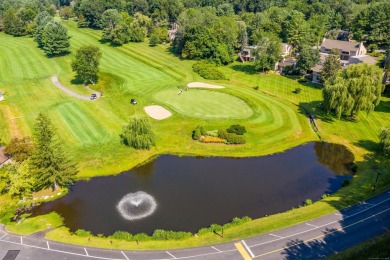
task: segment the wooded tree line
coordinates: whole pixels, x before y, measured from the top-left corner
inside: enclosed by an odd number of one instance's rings
[[[13,163],[0,167],[0,194],[4,193],[8,193],[13,197],[17,197],[21,198],[30,196],[32,192],[47,188],[51,188],[55,190],[59,187],[68,185],[74,182],[77,172],[77,168],[70,160],[68,155],[65,151],[61,142],[55,134],[55,130],[49,118],[43,114],[39,114],[36,120],[34,127],[33,138],[27,137],[19,139],[15,138],[11,140],[4,150],[5,154],[12,157]]]
[[[153,36],[153,44],[167,41],[167,31],[170,22],[179,22],[180,26],[176,39],[173,45],[176,52],[189,59],[209,59],[218,64],[228,64],[235,58],[235,52],[247,44],[252,45],[269,41],[271,51],[280,41],[291,43],[296,51],[300,51],[307,46],[313,46],[319,44],[326,32],[331,29],[341,29],[351,31],[353,39],[359,41],[367,41],[367,44],[390,45],[390,6],[387,1],[353,0],[328,0],[324,1],[292,0],[288,1],[274,0],[252,1],[223,0],[76,0],[72,8],[69,0],[35,0],[31,1],[23,0],[0,0],[0,15],[4,29],[8,33],[18,36],[32,34],[35,29],[38,12],[46,11],[52,16],[59,8],[61,16],[65,19],[76,16],[80,27],[100,28],[104,30],[102,38],[115,44],[122,44],[132,41],[143,41],[146,36]],[[261,64],[257,67],[265,66],[268,64]],[[274,52],[272,56],[278,54]]]

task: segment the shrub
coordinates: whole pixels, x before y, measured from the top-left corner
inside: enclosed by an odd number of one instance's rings
[[[221,80],[226,79],[225,75],[220,71],[218,69],[214,64],[209,63],[205,61],[198,61],[200,62],[196,62],[193,66],[193,71],[197,73],[202,77],[206,79],[213,80]]]
[[[234,217],[232,221],[228,223],[223,225],[224,228],[228,228],[241,225],[248,222],[252,220],[250,217],[246,216],[242,217],[244,218]]]
[[[204,143],[224,143],[226,142],[225,139],[224,139],[217,137],[210,136],[206,136],[202,139],[200,140]]]
[[[152,239],[153,238],[144,233],[139,233],[135,235],[132,238],[133,241],[141,242],[143,241],[147,241]]]
[[[321,199],[324,199],[330,195],[326,194],[323,194],[321,197]]]
[[[227,139],[228,134],[226,130],[220,129],[222,130],[218,130],[218,137],[222,139]]]
[[[379,57],[383,56],[383,54],[379,52],[374,52],[370,53],[370,56],[375,57]]]
[[[245,144],[246,142],[245,138],[242,136],[241,136],[234,134],[228,134],[227,138],[226,139],[227,143],[230,144]]]
[[[306,83],[309,81],[305,78],[301,78],[297,80],[299,81],[297,82],[302,83]]]
[[[254,90],[258,90],[259,88],[259,86],[257,86],[253,87]]]
[[[177,232],[173,231],[169,231],[157,229],[158,230],[155,230],[152,236],[154,240],[183,240],[192,236],[193,235],[189,232],[183,232],[181,231]]]
[[[199,128],[201,135],[206,135],[207,133],[207,132],[204,127],[205,126],[200,126],[196,127]]]
[[[204,228],[200,229],[197,233],[199,235],[208,234],[206,233],[211,233],[210,229],[208,228]]]
[[[342,187],[344,187],[348,186],[351,182],[349,179],[345,179],[342,184]]]
[[[111,237],[115,239],[128,241],[132,241],[132,234],[128,233],[130,232],[122,231],[116,231]]]
[[[199,140],[201,136],[201,132],[200,132],[199,128],[197,128],[193,131],[192,135],[192,139],[195,140]]]
[[[378,49],[378,45],[376,44],[370,44],[369,46],[368,44],[367,50],[370,54],[371,53]]]
[[[302,89],[301,88],[297,88],[293,91],[295,94],[299,94],[300,93]]]
[[[156,34],[151,34],[150,38],[150,42],[149,45],[151,46],[155,46],[159,44],[160,42],[159,36]]]
[[[87,231],[83,229],[80,229],[76,230],[74,234],[80,237],[88,237],[92,236],[91,232],[89,231]]]
[[[305,206],[312,205],[313,203],[311,199],[306,199],[304,203]]]
[[[214,137],[218,137],[218,130],[213,130],[209,131],[206,131],[206,133],[202,135],[206,135]]]
[[[238,135],[242,135],[247,132],[244,126],[238,125],[239,124],[235,125],[231,125],[227,130],[228,133],[234,133]]]
[[[355,175],[356,171],[357,173],[358,167],[356,163],[353,163],[350,168],[350,169]]]

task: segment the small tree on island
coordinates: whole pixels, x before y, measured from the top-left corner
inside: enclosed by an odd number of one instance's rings
[[[42,39],[43,49],[47,55],[51,56],[62,55],[69,53],[70,43],[70,36],[68,36],[68,31],[66,27],[61,23],[57,21],[51,21],[46,24],[42,33]]]
[[[380,140],[380,148],[383,153],[387,155],[389,155],[390,153],[390,128],[383,128],[381,131],[379,136]]]
[[[90,82],[94,84],[97,80],[97,76],[99,69],[98,69],[100,61],[102,54],[99,48],[91,45],[86,45],[88,46],[83,46],[79,49],[77,51],[73,61],[71,65],[74,72],[76,72],[78,78],[79,78],[85,83]]]
[[[31,172],[35,179],[36,186],[37,190],[52,187],[54,191],[59,187],[68,185],[68,183],[74,182],[76,175],[78,171],[75,165],[71,163],[64,151],[59,141],[55,139],[54,127],[48,117],[41,113],[37,117],[34,127],[34,132],[35,150],[30,158]]]
[[[351,117],[355,116],[361,111],[371,112],[379,104],[384,85],[382,83],[383,73],[381,69],[375,66],[362,63],[363,64],[351,65],[344,69],[339,71],[336,76],[331,78],[325,82],[325,86],[323,90],[324,108],[329,112],[335,113],[338,119],[343,115]]]
[[[152,127],[147,117],[141,116],[136,115],[129,118],[129,123],[123,128],[123,132],[121,135],[122,142],[126,145],[130,146],[136,149],[149,149],[155,145],[155,136],[152,130]]]

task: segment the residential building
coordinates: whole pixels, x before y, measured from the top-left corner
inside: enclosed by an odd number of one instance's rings
[[[255,59],[254,50],[259,47],[257,46],[245,46],[239,54],[239,56],[242,62],[244,63],[250,61],[255,61]],[[283,58],[287,56],[291,55],[292,49],[292,45],[291,45],[287,43],[282,43],[281,47],[282,55]]]

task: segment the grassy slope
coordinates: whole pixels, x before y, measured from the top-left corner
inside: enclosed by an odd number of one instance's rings
[[[99,42],[101,32],[94,30],[77,28],[74,22],[67,22],[71,39],[72,52],[83,44],[91,44],[99,46],[103,53],[101,68],[100,82],[93,87],[103,92],[103,98],[95,102],[87,102],[68,96],[60,90],[54,87],[50,80],[50,76],[57,74],[61,83],[76,92],[83,94],[85,90],[82,85],[73,84],[74,76],[70,69],[72,55],[47,59],[30,38],[16,38],[0,33],[0,63],[7,65],[5,70],[1,70],[0,87],[7,91],[6,101],[0,105],[0,109],[6,120],[8,128],[0,127],[1,134],[7,137],[30,135],[33,123],[38,112],[48,113],[57,128],[61,138],[79,163],[81,178],[107,174],[114,174],[132,167],[157,153],[185,153],[209,155],[254,156],[283,150],[316,138],[308,128],[307,120],[297,112],[297,108],[287,102],[276,100],[253,90],[238,88],[227,82],[220,82],[228,88],[215,92],[209,91],[212,102],[202,104],[205,115],[203,119],[187,117],[193,109],[199,109],[199,94],[203,90],[189,90],[195,97],[186,101],[183,93],[183,101],[172,106],[174,115],[165,121],[152,121],[157,135],[157,147],[150,151],[135,151],[120,145],[119,134],[129,115],[135,112],[144,113],[142,108],[146,105],[161,104],[159,95],[170,93],[176,99],[178,87],[199,79],[192,73],[192,61],[183,61],[170,54],[166,46],[149,47],[146,43],[129,44],[122,47],[113,47]],[[192,141],[190,135],[196,125],[204,124],[211,129],[227,128],[230,124],[241,122],[249,128],[248,143],[246,147],[206,146]],[[225,103],[227,111],[221,110],[213,115],[219,120],[207,121],[209,112],[217,110],[213,98]],[[225,119],[228,111],[243,112],[249,119],[237,120],[238,115]],[[129,105],[129,99],[135,97],[140,105],[135,106]],[[27,48],[32,55],[23,55]],[[16,120],[10,119],[21,115],[25,116]],[[276,142],[271,148],[268,144]],[[168,95],[163,102],[167,102]]]

